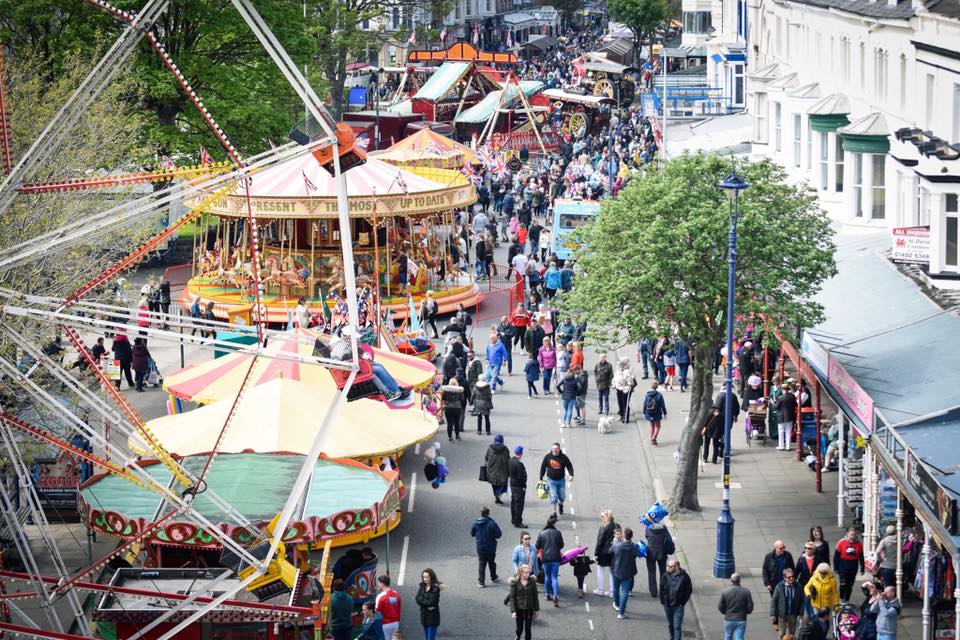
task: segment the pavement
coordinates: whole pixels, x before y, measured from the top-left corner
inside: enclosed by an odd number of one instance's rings
[[[846,531],[838,526],[838,476],[836,472],[823,473],[823,493],[815,492],[815,475],[791,452],[776,451],[776,442],[748,446],[740,428],[734,430],[731,459],[731,510],[735,519],[734,553],[737,571],[742,577],[742,585],[752,592],[755,605],[754,613],[748,618],[747,640],[776,638],[768,616],[770,597],[762,582],[761,562],[776,540],[782,540],[796,559],[801,554],[811,526],[821,525],[827,540],[834,544]],[[677,546],[677,554],[693,581],[692,607],[699,625],[699,638],[723,638],[723,618],[717,607],[721,592],[730,582],[711,576],[716,546],[716,520],[721,507],[721,464],[706,463],[700,467],[698,487],[701,511],[672,514],[668,521]],[[640,454],[651,474],[657,499],[669,497],[676,475],[674,457],[681,431],[689,412],[689,394],[676,391],[663,391],[669,414],[663,423],[657,446],[651,445],[642,416],[635,426],[640,434]],[[905,592],[904,614],[898,632],[899,640],[921,638],[920,602]],[[863,599],[857,586],[851,602],[859,606]],[[851,525],[852,515],[845,510],[845,526]],[[625,350],[619,355],[629,355],[634,362],[637,354]],[[644,389],[650,380],[642,380],[638,371],[637,377]],[[634,398],[635,410],[640,399]]]

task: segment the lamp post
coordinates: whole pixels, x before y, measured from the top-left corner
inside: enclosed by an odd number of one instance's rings
[[[725,374],[723,475],[722,480],[722,506],[717,522],[716,553],[713,568],[713,575],[717,578],[728,578],[735,572],[735,561],[733,548],[734,530],[734,520],[730,507],[730,450],[732,423],[733,342],[735,295],[735,277],[737,242],[737,226],[739,211],[739,193],[750,185],[737,175],[735,166],[733,172],[717,185],[729,196],[728,271],[728,291],[726,325],[726,365]]]
[[[381,138],[380,129],[380,86],[379,79],[384,72],[383,68],[380,68],[372,73],[371,81],[374,88],[375,114],[374,147],[375,150],[380,150],[380,142]]]
[[[608,181],[607,196],[612,198],[612,193],[613,185],[617,168],[617,161],[614,154],[615,130],[619,123],[619,119],[617,115],[611,114],[609,122],[608,151]]]

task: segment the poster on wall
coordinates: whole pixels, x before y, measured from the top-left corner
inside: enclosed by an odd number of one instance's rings
[[[930,226],[916,226],[914,227],[899,227],[891,229],[891,260],[897,263],[930,264]]]

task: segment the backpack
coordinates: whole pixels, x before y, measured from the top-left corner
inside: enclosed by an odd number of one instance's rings
[[[648,396],[645,407],[646,414],[652,415],[656,413],[658,408],[657,395],[653,394]]]
[[[815,640],[822,637],[821,629],[818,622],[815,618],[809,620],[801,627],[797,631],[795,638],[795,640]]]

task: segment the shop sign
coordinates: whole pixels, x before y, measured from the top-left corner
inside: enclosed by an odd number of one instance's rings
[[[500,146],[505,149],[518,151],[525,148],[535,153],[541,149],[535,133],[531,131],[525,132],[513,132],[501,139]],[[549,131],[543,131],[540,136],[547,151],[555,151],[559,149],[561,140],[559,135],[555,132]]]
[[[862,422],[867,431],[863,436],[869,436],[872,431],[874,408],[872,399],[844,368],[840,362],[831,355],[828,355],[828,382],[851,409],[856,417]],[[854,429],[859,432],[859,428],[854,424]]]
[[[891,247],[891,258],[894,262],[905,263],[930,264],[930,226],[916,226],[914,227],[906,227],[892,228]]]
[[[957,500],[938,483],[936,479],[921,462],[914,452],[907,451],[907,478],[910,485],[920,496],[927,508],[936,515],[941,525],[952,535],[957,534]]]
[[[813,337],[809,332],[805,330],[802,335],[801,342],[801,351],[806,359],[821,377],[826,377],[829,369],[829,354]]]

